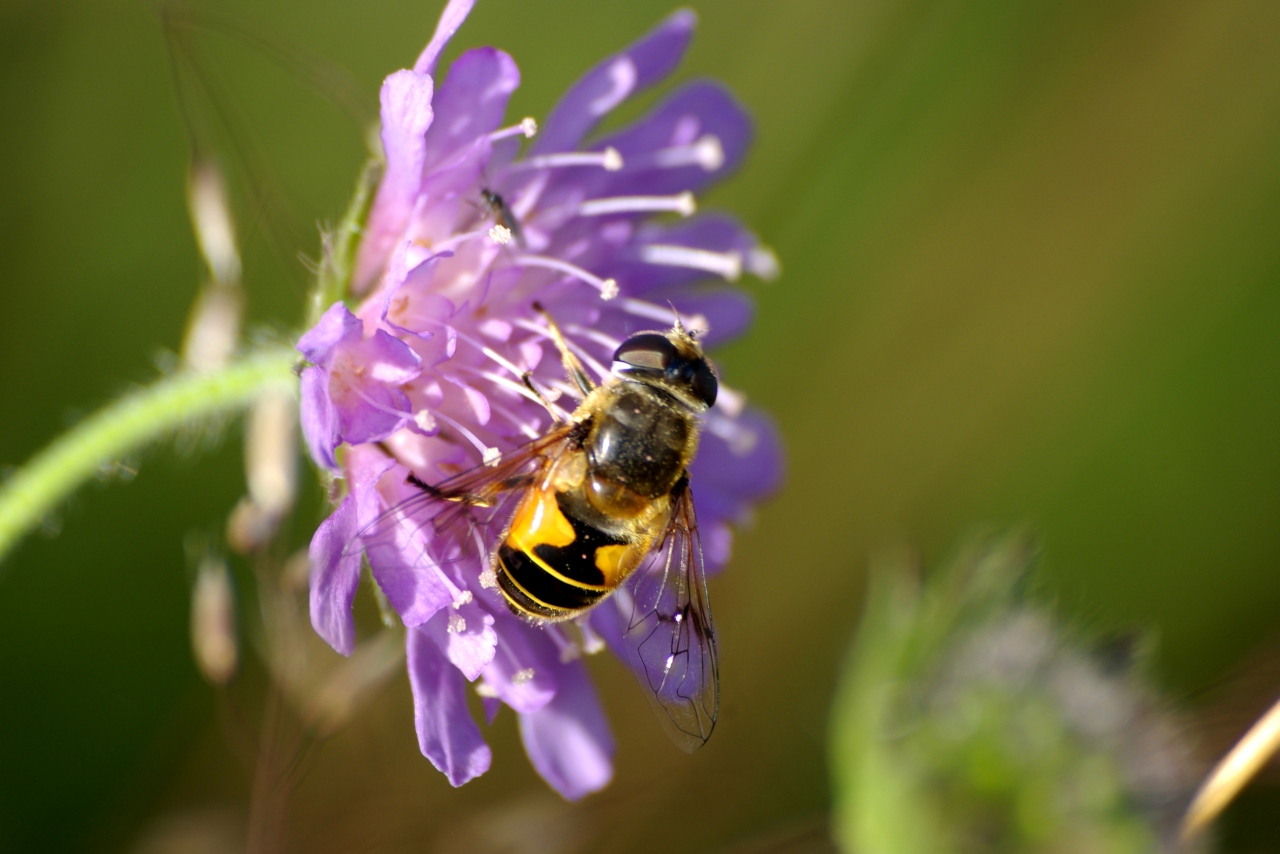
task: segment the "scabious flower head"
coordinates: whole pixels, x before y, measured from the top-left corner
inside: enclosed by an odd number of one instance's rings
[[[302,373],[304,431],[315,462],[342,474],[347,494],[312,539],[311,613],[314,627],[339,652],[351,654],[356,634],[351,609],[360,574],[360,554],[347,546],[363,527],[416,492],[407,475],[432,483],[486,462],[546,432],[551,416],[521,380],[524,375],[568,412],[574,395],[535,302],[557,320],[572,350],[603,380],[613,351],[630,333],[683,321],[711,347],[745,331],[752,304],[732,283],[745,272],[769,278],[777,263],[749,231],[727,215],[695,214],[697,192],[739,165],[752,130],[743,108],[716,82],[694,81],[673,92],[648,115],[623,130],[588,140],[597,123],[626,99],[671,74],[691,39],[694,16],[677,11],[640,41],[596,66],[567,93],[540,128],[531,118],[504,126],[505,103],[520,81],[510,56],[493,48],[470,49],[437,76],[436,59],[473,4],[452,0],[415,67],[390,74],[381,90],[381,135],[386,165],[359,248],[351,287],[360,300],[353,312],[338,302],[298,344],[310,364]],[[421,751],[457,786],[488,770],[491,754],[467,708],[467,683],[474,682],[491,720],[503,703],[516,711],[527,754],[537,771],[566,798],[578,798],[605,785],[612,775],[613,739],[579,654],[620,636],[612,604],[596,607],[583,638],[529,624],[511,614],[494,587],[484,544],[465,554],[436,554],[437,545],[407,525],[392,548],[368,555],[374,580],[407,628],[407,657]],[[770,421],[730,390],[706,417],[703,444],[690,472],[708,566],[713,571],[728,559],[731,529],[781,479],[781,448]]]
[[[1179,822],[1200,774],[1183,727],[1143,678],[1130,640],[1093,645],[1068,630],[1054,613],[1028,595],[1034,550],[1025,536],[980,537],[953,562],[919,583],[917,567],[889,561],[873,568],[866,609],[836,697],[832,718],[833,833],[846,851],[1050,852],[1083,851],[1099,854],[1189,854],[1205,850],[1200,844],[1179,839]]]

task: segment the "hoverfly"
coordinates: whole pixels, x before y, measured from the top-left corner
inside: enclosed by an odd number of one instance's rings
[[[569,378],[585,397],[567,420],[559,420],[546,434],[494,460],[432,485],[411,474],[407,482],[421,490],[360,530],[346,550],[395,559],[406,532],[423,533],[440,549],[473,554],[485,549],[489,570],[481,584],[497,588],[510,611],[533,624],[547,625],[584,618],[611,597],[617,603],[623,651],[670,737],[689,753],[708,740],[718,715],[718,661],[688,470],[699,444],[700,416],[715,403],[719,382],[697,339],[678,323],[670,330],[633,333],[614,352],[611,375],[599,386],[594,384],[550,317],[543,313]]]

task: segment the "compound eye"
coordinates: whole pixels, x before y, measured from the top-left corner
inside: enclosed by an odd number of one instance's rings
[[[640,333],[629,338],[620,345],[614,355],[614,362],[646,371],[665,372],[676,357],[676,348],[666,336],[656,333]]]
[[[718,381],[709,364],[704,360],[700,360],[693,372],[690,383],[693,394],[709,408],[713,406],[716,400],[718,392]]]

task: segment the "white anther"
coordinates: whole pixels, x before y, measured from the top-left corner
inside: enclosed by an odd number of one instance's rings
[[[577,210],[580,216],[599,216],[623,213],[673,212],[685,217],[691,216],[697,209],[695,196],[688,191],[670,196],[625,196],[593,199],[582,202]]]
[[[521,266],[530,266],[553,270],[572,276],[594,287],[600,291],[602,299],[609,300],[617,296],[618,292],[618,286],[615,279],[602,279],[576,265],[558,259],[535,255],[521,255],[516,259],[516,263]]]
[[[697,165],[709,172],[716,171],[724,165],[725,156],[720,139],[713,134],[706,134],[692,144],[659,150],[653,157],[653,161],[656,165],[667,168],[691,165]]]
[[[527,117],[517,124],[503,128],[489,134],[490,141],[497,141],[519,135],[522,135],[527,138],[531,138],[536,135],[538,128],[536,120],[531,117]]]
[[[475,690],[477,695],[483,698],[490,699],[496,699],[499,695],[497,689],[483,681],[476,684]]]
[[[720,276],[729,281],[735,281],[740,278],[743,267],[743,256],[737,251],[721,252],[678,245],[658,244],[641,245],[640,254],[641,261],[657,265],[683,267],[706,271]]]
[[[533,679],[535,675],[534,669],[530,668],[526,668],[513,673],[511,680],[514,685],[524,685]]]
[[[428,410],[424,409],[414,413],[414,422],[419,429],[426,433],[431,433],[435,431],[437,427],[436,422]]]
[[[767,246],[758,246],[748,251],[746,259],[746,269],[755,276],[767,281],[777,279],[781,272],[780,263],[775,253]]]
[[[474,597],[471,591],[465,589],[458,592],[454,597],[452,602],[452,606],[454,609],[458,609],[467,604],[471,603]]]
[[[538,169],[580,166],[601,166],[607,171],[617,171],[623,168],[623,157],[613,146],[599,152],[566,152],[535,156],[516,165],[517,168]]]
[[[466,631],[466,620],[458,612],[449,614],[447,630],[450,633],[461,633]]]
[[[482,588],[489,589],[495,589],[498,585],[496,574],[493,569],[489,568],[480,573],[478,580]]]
[[[456,420],[437,411],[434,416],[452,427],[457,431],[480,452],[486,465],[493,465],[500,457],[500,452],[495,448],[490,447],[477,437],[472,431]]]
[[[597,634],[584,627],[584,642],[583,649],[586,654],[593,655],[603,651],[606,647],[605,641]]]
[[[511,230],[505,226],[498,224],[490,228],[487,235],[496,243],[500,245],[505,245],[511,242],[513,235]]]

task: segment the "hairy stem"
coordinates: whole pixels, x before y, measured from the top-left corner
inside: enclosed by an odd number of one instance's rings
[[[243,409],[270,387],[291,387],[297,382],[291,370],[300,357],[292,348],[279,347],[254,353],[213,373],[179,373],[115,401],[62,435],[0,485],[0,559],[68,495],[112,461],[202,417]]]

